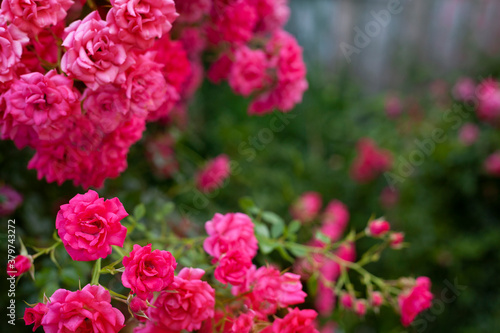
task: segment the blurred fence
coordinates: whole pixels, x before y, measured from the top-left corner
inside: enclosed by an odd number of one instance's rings
[[[310,67],[321,66],[329,76],[337,74],[346,69],[357,77],[362,85],[369,90],[376,91],[384,88],[397,86],[415,69],[432,77],[440,77],[466,70],[479,61],[483,55],[494,56],[500,51],[500,0],[290,0],[292,15],[287,29],[295,35],[304,48],[306,59]],[[389,17],[383,15],[389,12]]]

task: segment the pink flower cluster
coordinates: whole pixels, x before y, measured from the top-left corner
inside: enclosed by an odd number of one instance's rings
[[[187,268],[183,268],[174,279],[170,287],[173,292],[167,291],[161,291],[155,300],[152,307],[149,307],[146,314],[149,319],[146,324],[135,329],[134,333],[157,332],[174,332],[178,333],[183,330],[192,331],[200,329],[203,322],[209,320],[214,317],[215,295],[214,289],[206,282],[201,280],[204,273],[203,269]]]
[[[392,162],[392,155],[390,151],[379,148],[371,139],[363,138],[357,144],[357,155],[351,167],[351,177],[359,183],[366,183],[372,181],[381,174],[391,168]]]
[[[63,289],[57,289],[46,303],[39,303],[34,307],[25,309],[24,318],[26,325],[34,324],[33,332],[41,325],[45,332],[119,332],[124,326],[125,317],[122,313],[111,305],[111,298],[110,294],[104,287],[96,285],[87,285],[81,290],[73,292]]]
[[[128,215],[118,198],[105,200],[99,197],[95,191],[89,190],[85,195],[78,194],[67,203],[61,206],[56,218],[56,228],[61,239],[67,251],[73,260],[82,261],[90,261],[107,257],[112,251],[112,245],[122,247],[128,230],[119,222]]]
[[[96,10],[65,28],[63,20],[69,7],[74,3],[70,0],[29,1],[27,5],[17,0],[2,1],[2,15],[0,21],[0,35],[2,39],[2,62],[0,66],[0,130],[2,139],[12,139],[18,148],[29,146],[37,152],[29,163],[28,168],[37,170],[38,178],[59,184],[71,179],[75,185],[101,187],[105,179],[116,177],[128,167],[126,159],[130,146],[141,138],[146,121],[153,121],[166,116],[180,101],[191,72],[191,67],[181,42],[170,40],[169,32],[177,15],[173,0],[156,2],[114,1],[105,21]],[[61,53],[60,68],[67,76],[59,74],[55,69],[47,70],[43,68],[56,68]],[[58,39],[63,39],[62,48],[58,48]],[[85,86],[73,83],[81,80]]]
[[[192,58],[199,62],[199,50],[205,48],[218,54],[218,58],[211,66],[208,72],[208,78],[216,83],[226,80],[235,93],[247,97],[252,96],[252,101],[248,110],[250,114],[263,114],[271,112],[276,109],[287,113],[302,100],[302,96],[308,85],[305,77],[306,71],[302,56],[302,50],[293,37],[282,29],[289,16],[289,8],[286,0],[236,0],[232,1],[210,0],[197,0],[195,1],[183,1],[178,4],[179,23],[176,27],[185,41],[190,44]]]
[[[428,277],[420,277],[416,279],[415,284],[412,288],[400,294],[398,298],[398,303],[400,308],[401,314],[401,321],[404,326],[409,326],[413,321],[418,314],[424,310],[430,308],[433,299],[433,295],[430,291],[431,283]]]

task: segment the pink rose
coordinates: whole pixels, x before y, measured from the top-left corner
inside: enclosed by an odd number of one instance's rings
[[[233,65],[233,61],[227,54],[223,53],[217,60],[212,63],[208,71],[207,75],[208,79],[214,83],[219,83],[228,78],[229,74],[230,74],[232,65]]]
[[[457,100],[466,102],[474,100],[476,93],[476,85],[474,81],[470,78],[461,78],[458,80],[453,88],[453,95]]]
[[[111,34],[107,25],[106,21],[101,19],[98,12],[94,11],[81,20],[76,21],[69,25],[65,30],[66,36],[62,45],[67,49],[61,60],[61,69],[70,77],[83,81],[90,89],[95,90],[102,85],[112,83],[122,84],[125,80],[125,71],[133,63],[133,59],[127,56],[127,49],[115,36]]]
[[[428,277],[420,277],[416,279],[416,283],[414,287],[409,290],[402,292],[398,297],[398,302],[401,313],[401,320],[402,324],[406,327],[410,325],[418,314],[431,306],[433,295],[430,291],[431,283]]]
[[[166,102],[167,98],[167,84],[161,70],[162,65],[152,60],[152,54],[135,56],[135,64],[128,69],[126,73],[126,81],[121,85],[126,97],[130,102],[130,110],[135,116],[142,117],[146,117],[148,112],[156,110]]]
[[[267,72],[268,66],[266,54],[261,50],[252,50],[246,46],[242,46],[237,49],[234,54],[234,62],[231,68],[231,71],[229,75],[229,84],[236,94],[240,94],[244,96],[248,96],[252,93],[262,88],[270,82],[270,78]]]
[[[292,35],[282,30],[277,30],[268,42],[266,46],[266,50],[269,59],[270,67],[275,68],[276,74],[276,79],[269,90],[263,92],[256,97],[249,106],[248,114],[259,115],[271,112],[275,109],[285,112],[290,111],[297,103],[301,102],[303,94],[308,87],[306,76],[306,69],[302,54],[302,49]]]
[[[288,4],[288,0],[255,0],[254,3],[256,7],[257,11],[258,19],[255,30],[260,33],[273,32],[283,27],[288,20],[290,13],[290,8]]]
[[[229,4],[225,1],[216,1],[214,10],[212,10],[212,23],[207,32],[207,36],[211,43],[218,44],[222,42],[235,43],[245,43],[251,39],[257,20],[256,8],[246,1],[240,1],[229,3]]]
[[[352,309],[355,300],[354,297],[349,294],[342,294],[342,296],[340,298],[340,304],[346,309]]]
[[[142,49],[150,48],[154,44],[155,38],[160,38],[171,30],[173,21],[180,15],[176,12],[174,0],[111,0],[112,9],[108,12],[106,19],[112,34],[117,34],[119,39],[124,42],[138,47]]]
[[[489,79],[482,82],[477,89],[477,99],[478,97],[477,113],[480,119],[495,125],[500,121],[500,87],[498,82],[490,79]]]
[[[56,217],[56,228],[61,239],[66,249],[73,260],[82,261],[89,261],[107,257],[112,251],[112,245],[122,247],[128,230],[119,222],[128,215],[123,206],[118,198],[105,200],[99,197],[96,191],[90,190],[84,194],[78,194],[68,202],[69,204],[62,205]]]
[[[294,309],[289,309],[289,313],[282,319],[278,318],[273,322],[273,325],[261,332],[264,333],[318,333],[320,332],[316,329],[315,320],[318,314],[313,310],[305,309],[307,310],[301,310],[297,308],[292,308]]]
[[[390,231],[390,223],[384,220],[375,220],[369,222],[366,232],[369,236],[376,237],[380,237]]]
[[[149,307],[145,300],[141,299],[141,298],[137,296],[132,298],[129,302],[129,306],[130,310],[131,311],[135,318],[141,322],[145,322],[147,319],[146,312]]]
[[[22,203],[23,199],[21,195],[16,190],[11,187],[7,185],[0,186],[0,216],[5,216],[9,215],[14,212],[17,208]]]
[[[255,312],[251,310],[249,312],[241,314],[238,318],[235,319],[231,328],[231,333],[249,333],[253,330],[254,324]]]
[[[476,125],[472,123],[465,123],[461,128],[459,132],[459,138],[460,142],[466,146],[469,146],[475,143],[479,137],[480,132],[479,131],[479,127]]]
[[[500,175],[500,151],[498,151],[488,156],[484,163],[484,168],[489,175],[499,177]]]
[[[158,329],[169,329],[173,331],[180,331],[184,329],[188,331],[199,330],[203,321],[213,318],[214,314],[215,298],[215,291],[207,282],[200,280],[204,273],[202,269],[183,268],[175,278],[173,283],[170,288],[175,291],[174,293],[165,291],[161,292],[154,303],[154,307],[149,307],[147,315]]]
[[[28,36],[13,24],[7,24],[3,17],[0,16],[0,82],[6,82],[14,79],[15,75],[16,66],[21,61],[21,57],[23,53],[23,46],[29,42]],[[2,8],[6,2],[7,3],[8,1],[2,1]]]
[[[404,241],[404,233],[400,232],[392,232],[389,237],[390,241],[390,247],[394,249],[401,249]]]
[[[243,283],[245,279],[248,270],[252,265],[251,259],[243,253],[237,249],[234,249],[221,256],[218,263],[214,273],[214,277],[219,281],[224,284],[230,283],[232,285],[239,285]]]
[[[203,246],[205,251],[210,255],[218,259],[224,254],[229,252],[230,250],[235,249],[239,251],[248,258],[252,258],[256,255],[258,247],[258,243],[254,233],[254,225],[250,217],[242,213],[229,213],[225,215],[216,213],[211,221],[206,221],[205,228],[209,236],[204,242]]]
[[[179,14],[178,22],[191,23],[195,23],[201,20],[205,16],[209,14],[212,6],[212,0],[182,0],[176,2],[176,7]]]
[[[31,256],[30,256],[19,255],[14,258],[14,260],[8,262],[7,267],[7,274],[12,277],[15,276],[19,276],[26,272],[31,268],[32,264],[32,260]]]
[[[358,316],[363,317],[366,313],[367,309],[367,305],[365,300],[356,300],[355,304],[354,305],[354,311]]]
[[[290,212],[293,218],[305,223],[310,222],[315,219],[320,210],[322,206],[322,199],[320,194],[316,192],[305,192],[294,202],[290,209]]]
[[[83,109],[85,110],[85,114],[97,128],[104,133],[110,133],[117,129],[125,119],[130,107],[130,100],[128,99],[120,88],[112,84],[102,86],[97,90],[86,89],[83,96]]]
[[[320,231],[324,234],[329,237],[332,242],[339,240],[344,232],[347,226],[350,216],[347,206],[338,200],[332,200],[328,205],[324,213],[322,220],[322,225]]]
[[[403,108],[401,100],[397,95],[390,95],[386,97],[385,103],[385,107],[386,115],[390,118],[395,118],[402,114]]]
[[[373,307],[379,307],[383,304],[384,298],[381,292],[375,291],[371,293],[371,298],[370,302]]]
[[[358,154],[351,166],[351,176],[357,183],[366,183],[372,181],[381,174],[391,168],[392,162],[392,155],[388,150],[380,149],[371,139],[363,138],[357,142],[357,150]]]
[[[273,267],[260,267],[258,270],[254,265],[248,270],[246,278],[243,284],[239,286],[233,286],[232,291],[233,295],[243,295],[245,303],[248,307],[256,312],[259,318],[263,318],[275,313],[278,307],[285,307],[295,304],[303,303],[307,294],[302,290],[302,286],[299,275],[288,273],[281,275],[279,270]]]
[[[37,35],[43,28],[55,25],[66,17],[67,11],[73,4],[73,0],[3,0],[1,6],[1,12],[7,20],[18,26],[22,30]]]
[[[230,173],[230,163],[229,158],[225,155],[220,155],[215,158],[207,163],[203,169],[199,171],[196,178],[197,184],[198,189],[203,192],[207,193],[212,191],[222,186],[224,181],[229,177]]]
[[[123,263],[125,270],[122,276],[122,282],[125,287],[129,288],[141,298],[145,299],[153,292],[161,291],[167,289],[172,283],[174,279],[174,271],[177,265],[175,259],[171,253],[167,251],[156,250],[152,251],[151,243],[144,247],[135,244],[130,255],[123,258]]]
[[[81,290],[73,292],[63,289],[59,289],[50,297],[50,301],[47,304],[47,313],[43,316],[42,323],[45,332],[49,333],[66,332],[93,332],[108,333],[119,332],[124,326],[124,315],[117,309],[112,306],[110,293],[100,285],[87,285]]]
[[[24,316],[23,318],[26,326],[34,324],[33,330],[31,331],[36,332],[37,328],[41,326],[42,320],[48,309],[46,304],[42,303],[37,303],[34,307],[30,307],[25,309]]]
[[[2,130],[4,136],[8,136],[15,141],[18,129],[20,126],[30,126],[38,135],[41,140],[52,140],[61,137],[64,132],[61,120],[75,114],[80,113],[80,106],[79,102],[80,94],[73,86],[73,81],[63,75],[57,74],[56,70],[52,70],[44,75],[38,72],[22,75],[19,80],[16,80],[5,94],[6,106]]]

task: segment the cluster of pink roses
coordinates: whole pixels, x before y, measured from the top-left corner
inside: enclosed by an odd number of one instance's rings
[[[208,78],[216,83],[226,80],[235,93],[244,96],[252,96],[253,100],[248,110],[250,114],[262,114],[271,112],[275,109],[285,112],[289,111],[302,100],[302,96],[308,85],[305,78],[306,70],[302,57],[302,50],[293,37],[282,29],[289,16],[289,8],[286,0],[236,0],[232,1],[214,0],[191,0],[177,3],[180,16],[176,26],[183,41],[190,44],[192,58],[197,59],[200,50],[206,48],[215,52],[217,59],[208,70]]]
[[[287,1],[251,0],[223,1],[219,0],[187,1],[113,0],[110,7],[104,6],[65,27],[67,13],[77,17],[85,11],[71,0],[48,0],[23,2],[18,0],[2,1],[0,21],[0,37],[2,41],[0,71],[0,138],[13,140],[18,148],[29,146],[37,151],[27,167],[37,170],[38,178],[59,184],[71,179],[75,185],[101,187],[106,178],[115,178],[128,167],[126,159],[130,146],[142,137],[146,122],[165,119],[173,112],[184,114],[188,99],[198,87],[203,77],[202,57],[204,50],[217,56],[207,76],[217,82],[226,78],[237,94],[255,96],[249,111],[259,114],[277,109],[288,112],[300,100],[307,85],[301,49],[293,37],[281,29],[289,15]],[[100,13],[106,13],[106,20],[102,19]],[[93,2],[89,7],[95,9]]]
[[[231,293],[244,303],[237,306],[227,306],[224,310],[224,316],[216,316],[215,326],[222,328],[224,332],[250,332],[256,322],[267,322],[269,316],[275,314],[279,308],[286,308],[292,305],[303,303],[307,294],[303,291],[299,275],[288,273],[282,274],[277,268],[270,266],[257,267],[251,263],[258,250],[258,244],[254,232],[254,225],[250,217],[242,213],[230,213],[225,215],[217,214],[204,225],[209,236],[204,243],[204,250],[213,257],[213,262],[216,266],[214,274],[215,279],[224,284],[232,284]],[[282,321],[294,316],[301,317],[308,313],[290,309],[291,314],[283,319],[277,319],[269,329],[273,329]],[[309,320],[302,323],[296,323],[290,328],[290,332],[299,331],[298,326],[314,328]],[[211,332],[212,323],[204,328],[203,332]],[[310,316],[313,320],[316,316],[314,311],[307,310],[315,314]]]

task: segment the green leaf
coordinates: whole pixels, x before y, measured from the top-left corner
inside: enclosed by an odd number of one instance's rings
[[[295,256],[298,257],[303,257],[307,255],[307,251],[302,245],[293,243],[287,245],[288,250]]]
[[[271,234],[272,238],[279,238],[282,234],[283,236],[284,228],[285,230],[285,225],[281,223],[277,223],[279,224],[273,224],[271,228]]]
[[[284,259],[292,263],[294,263],[294,258],[291,257],[288,253],[282,246],[279,246],[276,248],[278,252],[279,252],[283,259]]]
[[[329,237],[323,233],[319,231],[318,231],[315,236],[315,238],[322,242],[326,244],[329,244],[331,241]]]
[[[297,220],[294,220],[289,224],[287,229],[289,234],[295,234],[301,227],[301,222]]]
[[[246,212],[250,212],[250,211],[255,205],[253,201],[250,197],[241,197],[238,202],[240,207]]]
[[[315,297],[317,293],[318,282],[317,278],[317,274],[313,274],[307,281],[308,293],[310,296]]]
[[[142,203],[138,205],[134,208],[134,214],[133,212],[134,217],[136,220],[140,220],[141,218],[145,216],[146,211],[145,207],[143,203]]]
[[[257,236],[260,236],[269,239],[270,237],[270,233],[268,228],[265,224],[256,222],[254,224],[255,228],[255,232]]]
[[[282,218],[274,212],[264,211],[262,214],[262,219],[267,222],[274,225],[275,224],[280,224],[284,225],[284,222]]]
[[[92,274],[92,278],[90,284],[94,285],[98,285],[99,284],[99,280],[101,268],[101,258],[100,258],[96,260],[93,270]]]
[[[257,238],[259,242],[259,250],[264,254],[268,254],[272,252],[278,245],[277,243],[273,241],[266,238],[257,237]]]

